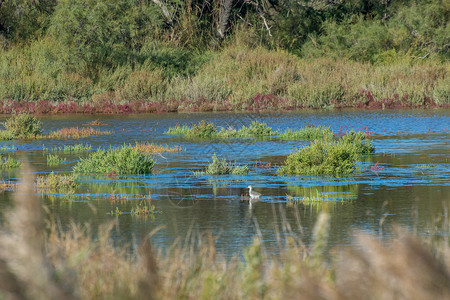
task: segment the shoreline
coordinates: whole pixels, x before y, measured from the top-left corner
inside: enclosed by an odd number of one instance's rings
[[[120,103],[115,103],[112,101],[104,101],[95,103],[84,101],[67,100],[58,102],[49,100],[32,101],[0,100],[0,115],[9,115],[19,113],[28,113],[36,115],[61,115],[72,114],[95,115],[111,115],[157,113],[190,113],[213,112],[256,113],[261,112],[265,113],[272,112],[293,112],[303,110],[341,110],[345,109],[366,110],[372,110],[399,109],[403,110],[412,109],[446,109],[450,108],[450,103],[439,104],[434,102],[429,98],[425,98],[423,103],[409,103],[405,101],[387,98],[378,100],[369,99],[353,103],[342,102],[328,107],[317,107],[298,104],[284,98],[274,96],[270,95],[258,95],[244,103],[233,106],[228,100],[218,104],[213,101],[200,100],[198,101],[180,101],[152,102],[144,100],[137,100]],[[270,100],[259,103],[254,98],[267,98]],[[278,110],[273,108],[278,106]]]

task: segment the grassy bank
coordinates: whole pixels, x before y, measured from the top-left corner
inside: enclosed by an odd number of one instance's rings
[[[152,73],[157,71],[118,70],[106,73],[100,82],[95,83],[80,75],[68,75],[65,71],[57,72],[52,84],[45,80],[40,83],[35,78],[43,78],[42,71],[25,58],[20,67],[27,69],[28,76],[12,76],[25,70],[10,70],[9,75],[1,75],[0,86],[0,113],[28,112],[48,114],[57,113],[110,113],[114,114],[149,112],[194,111],[242,111],[287,110],[310,108],[342,108],[349,107],[377,109],[415,107],[449,107],[450,103],[449,77],[450,63],[440,63],[432,61],[418,61],[402,60],[384,65],[373,65],[369,63],[338,59],[324,58],[302,59],[282,50],[274,51],[259,47],[253,48],[243,45],[234,45],[215,53],[212,59],[202,65],[196,73],[186,77],[176,77],[164,80]],[[3,67],[16,54],[2,53]],[[69,81],[63,80],[60,76],[74,77]],[[122,80],[117,80],[116,72],[120,72]],[[59,89],[57,97],[50,89]],[[46,66],[53,61],[43,61]]]
[[[288,299],[300,297],[310,299],[446,299],[450,297],[450,256],[448,236],[448,218],[430,226],[430,232],[425,239],[399,229],[391,240],[382,243],[378,236],[367,234],[355,234],[356,246],[332,250],[331,262],[327,262],[326,255],[329,218],[325,213],[320,215],[313,231],[313,240],[311,246],[306,246],[292,233],[285,243],[280,242],[278,255],[269,255],[259,237],[255,236],[254,243],[232,259],[226,259],[219,254],[214,244],[214,238],[207,233],[199,236],[195,244],[184,245],[176,242],[166,253],[153,248],[150,239],[144,241],[135,253],[131,255],[124,246],[114,247],[109,234],[114,224],[104,224],[95,235],[86,227],[74,225],[67,232],[61,232],[56,224],[49,222],[49,227],[44,232],[41,205],[35,194],[31,172],[26,172],[15,196],[15,208],[5,214],[5,222],[0,233],[0,297],[20,299],[133,299],[141,298],[158,299]]]

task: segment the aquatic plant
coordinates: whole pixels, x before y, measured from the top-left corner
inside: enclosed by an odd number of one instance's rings
[[[88,152],[92,150],[92,146],[88,144],[78,143],[77,144],[71,145],[64,145],[63,152],[71,152],[75,153]]]
[[[346,174],[352,172],[357,159],[357,154],[355,146],[353,144],[342,142],[334,142],[319,140],[313,140],[309,147],[304,147],[289,155],[288,154],[285,164],[277,171],[281,175],[294,175],[298,174],[319,175],[335,175]]]
[[[273,129],[264,122],[260,122],[255,120],[247,127],[244,125],[238,132],[239,136],[244,137],[261,137],[277,135],[279,133],[271,130]]]
[[[374,152],[375,148],[372,144],[370,139],[363,132],[351,130],[351,131],[346,134],[341,138],[344,143],[348,143],[354,145],[358,154],[370,154]]]
[[[78,186],[79,184],[75,181],[79,178],[73,174],[69,175],[65,174],[56,173],[52,172],[46,175],[41,176],[37,176],[36,181],[36,185],[38,189],[44,190],[51,193],[64,193],[73,194]]]
[[[186,134],[186,137],[193,138],[213,138],[217,136],[217,132],[215,127],[213,123],[207,122],[203,120],[198,123],[199,124],[194,124],[191,128]]]
[[[165,134],[172,135],[185,135],[191,130],[191,126],[185,125],[180,126],[178,123],[174,126],[176,127],[169,127],[169,128],[165,133]]]
[[[78,153],[87,152],[92,150],[92,146],[88,144],[78,143],[77,144],[71,145],[67,145],[54,147],[52,148],[48,148],[44,145],[42,145],[42,151],[45,152],[69,152]]]
[[[85,127],[81,128],[77,127],[73,127],[71,128],[62,128],[48,134],[39,136],[40,138],[61,139],[76,138],[80,138],[92,136],[108,135],[112,133],[109,131],[103,131],[89,127]]]
[[[86,158],[81,158],[79,162],[73,167],[73,171],[78,174],[107,174],[112,173],[121,175],[122,174],[151,174],[155,162],[152,158],[144,154],[139,150],[130,146],[125,146],[118,149],[111,149],[107,150],[99,149],[91,154]]]
[[[95,126],[101,126],[108,125],[98,120],[94,120],[89,122],[88,122],[82,125],[85,126],[90,126],[88,127]]]
[[[7,157],[0,155],[0,170],[9,170],[16,169],[22,166],[22,163],[18,160],[8,155]]]
[[[42,132],[42,123],[34,117],[26,113],[19,113],[9,118],[1,124],[4,126],[5,130],[0,133],[0,139],[5,140],[16,138],[34,138]]]
[[[143,201],[139,201],[132,209],[131,212],[132,215],[142,216],[146,216],[150,214],[155,212],[155,206],[150,202],[142,200]]]
[[[166,144],[166,146],[161,145],[157,145],[153,143],[145,142],[147,143],[140,143],[136,142],[135,146],[132,147],[137,149],[144,154],[148,155],[157,153],[168,152],[176,152],[183,151],[183,148],[179,146],[176,146],[172,148],[169,148]]]
[[[294,130],[288,129],[283,132],[278,137],[283,140],[307,140],[322,139],[331,140],[333,137],[333,133],[328,126],[326,129],[319,126],[316,127],[309,126],[303,127],[299,130]]]
[[[248,166],[247,165],[239,166],[228,162],[224,159],[218,158],[215,153],[212,158],[212,162],[208,165],[205,171],[195,172],[193,173],[196,175],[204,175],[202,174],[211,175],[224,175],[228,174],[239,175],[244,175],[248,174],[249,170]]]
[[[50,154],[46,156],[47,164],[47,165],[52,166],[58,165],[59,164],[64,161],[66,160],[57,155]]]

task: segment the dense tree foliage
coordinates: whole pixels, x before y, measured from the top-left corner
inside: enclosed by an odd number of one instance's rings
[[[287,0],[165,0],[98,0],[43,0],[39,1],[19,0],[0,0],[0,34],[4,43],[24,41],[48,34],[73,50],[77,57],[89,63],[99,63],[114,64],[127,59],[131,52],[142,48],[148,41],[157,40],[179,47],[195,48],[202,50],[215,47],[239,28],[252,28],[256,34],[254,38],[268,47],[283,47],[295,53],[306,55],[333,52],[353,58],[374,61],[376,56],[387,50],[410,51],[423,55],[435,53],[447,57],[450,42],[449,27],[450,5],[446,0],[350,0],[346,1],[324,0],[291,1]]]
[[[0,99],[56,100],[69,99],[86,99],[96,95],[103,99],[149,99],[158,100],[170,98],[205,99],[213,96],[217,99],[226,99],[244,97],[241,101],[245,101],[259,93],[271,93],[277,96],[299,97],[305,90],[293,57],[304,59],[342,59],[379,66],[400,63],[408,66],[418,62],[443,63],[450,59],[450,1],[440,0],[195,0],[0,0]],[[446,104],[448,92],[443,81],[437,90],[430,91],[427,95]],[[240,75],[262,85],[242,84],[232,78],[237,70],[248,72]],[[335,82],[327,84],[339,100],[343,84]],[[436,70],[435,80],[445,80],[445,71]],[[260,75],[249,62],[264,70],[268,75]],[[289,61],[285,68],[280,68],[279,59]],[[390,91],[386,96],[393,96],[398,91]],[[249,48],[253,53],[243,58]],[[324,99],[330,96],[326,94],[316,96]],[[354,90],[367,88],[355,86]]]

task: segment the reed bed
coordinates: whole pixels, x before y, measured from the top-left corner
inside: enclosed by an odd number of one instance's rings
[[[449,90],[449,63],[430,60],[401,59],[387,64],[375,64],[345,59],[324,57],[314,58],[300,58],[291,53],[281,50],[269,50],[261,46],[251,47],[245,45],[231,44],[211,56],[189,76],[175,76],[167,78],[157,70],[152,71],[120,66],[102,72],[102,80],[96,83],[87,75],[68,73],[64,70],[57,71],[60,80],[42,81],[39,71],[31,65],[30,58],[18,58],[15,52],[8,61],[19,59],[23,61],[12,74],[20,74],[22,68],[27,68],[28,76],[16,76],[4,75],[4,85],[0,84],[0,113],[7,114],[25,112],[40,114],[80,113],[95,114],[116,114],[188,111],[265,111],[292,110],[310,108],[343,108],[347,107],[379,109],[414,107],[450,107]],[[44,66],[53,63],[42,57]]]
[[[88,226],[72,225],[68,231],[61,231],[54,221],[44,222],[49,216],[43,217],[41,203],[34,194],[32,174],[28,171],[23,173],[15,198],[15,207],[5,214],[5,220],[0,232],[0,296],[12,299],[244,299],[337,299],[448,299],[450,295],[450,252],[448,234],[437,234],[450,231],[448,214],[443,222],[430,226],[431,231],[427,238],[421,238],[398,227],[392,240],[384,241],[373,235],[355,233],[356,246],[335,249],[329,263],[325,257],[330,216],[324,213],[320,214],[313,231],[313,240],[310,246],[303,244],[300,238],[290,235],[284,243],[280,243],[279,254],[269,255],[259,237],[255,237],[253,244],[243,251],[241,260],[236,256],[230,260],[222,257],[215,246],[214,237],[207,233],[199,234],[192,243],[184,244],[177,242],[165,252],[155,249],[151,242],[151,234],[142,243],[136,253],[130,255],[125,246],[114,246],[109,234],[114,224],[103,224],[95,235]]]

